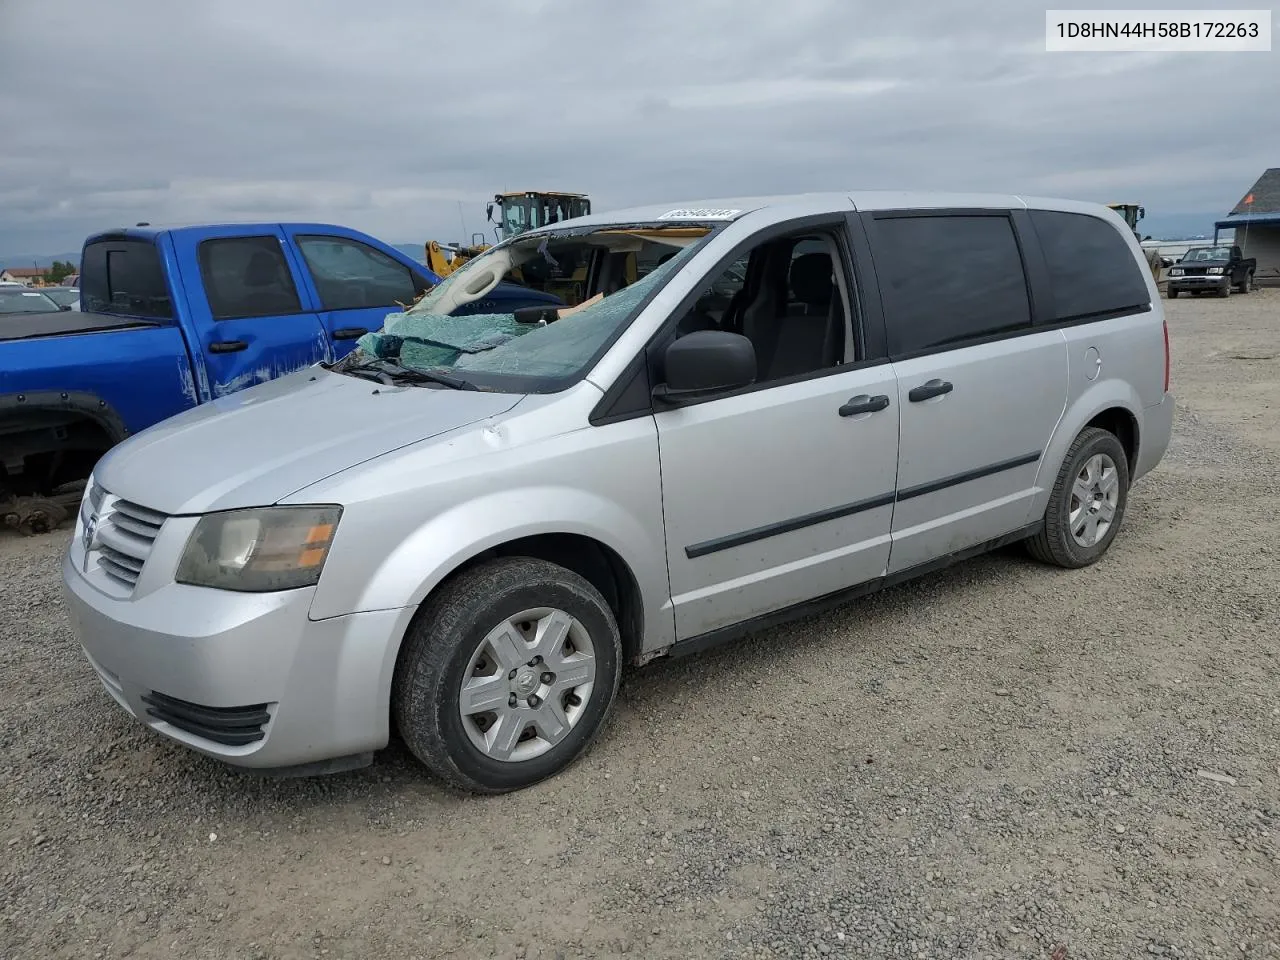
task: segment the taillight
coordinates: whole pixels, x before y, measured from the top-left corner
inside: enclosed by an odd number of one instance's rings
[[[1168,394],[1170,386],[1170,371],[1171,363],[1167,317],[1163,322],[1164,354],[1164,393]]]

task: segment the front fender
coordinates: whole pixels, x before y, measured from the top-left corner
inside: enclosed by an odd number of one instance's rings
[[[1036,481],[1038,492],[1031,505],[1027,520],[1029,524],[1044,515],[1056,479],[1071,445],[1079,434],[1092,419],[1107,410],[1117,408],[1125,410],[1134,419],[1137,444],[1140,449],[1143,407],[1140,397],[1128,381],[1116,378],[1099,380],[1091,384],[1065,411],[1041,459]]]
[[[581,488],[542,486],[487,494],[452,506],[404,537],[383,558],[369,567],[369,574],[358,584],[321,582],[310,612],[313,620],[346,613],[418,606],[452,571],[486,550],[520,538],[546,534],[571,534],[591,538],[615,551],[630,568],[640,590],[645,627],[644,648],[648,649],[673,643],[674,633],[661,522],[648,524],[617,502]]]

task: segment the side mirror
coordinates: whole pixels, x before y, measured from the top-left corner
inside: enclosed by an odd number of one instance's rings
[[[667,405],[678,405],[747,386],[756,381],[757,363],[753,344],[747,337],[726,331],[705,330],[695,331],[677,339],[667,347],[664,355],[665,383],[657,384],[653,389],[654,399]]]
[[[489,203],[486,207],[486,216],[488,222],[493,222],[493,211],[494,207],[493,203]]]

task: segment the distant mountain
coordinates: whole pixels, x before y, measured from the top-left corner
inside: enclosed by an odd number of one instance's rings
[[[1153,213],[1149,211],[1147,217],[1137,225],[1142,236],[1150,235],[1153,239],[1166,240],[1186,239],[1202,235],[1212,238],[1214,229],[1214,222],[1223,216],[1210,213],[1194,214],[1171,214]]]
[[[0,254],[0,268],[9,268],[50,267],[55,260],[62,261],[68,261],[78,266],[80,259],[80,250],[74,252],[53,254],[32,254],[26,253]]]
[[[421,264],[425,262],[425,251],[424,244],[420,243],[413,244],[407,243],[388,244]]]

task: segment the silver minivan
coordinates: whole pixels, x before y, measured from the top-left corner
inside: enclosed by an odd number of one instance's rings
[[[1007,196],[853,192],[649,207],[565,221],[500,243],[458,270],[344,357],[195,408],[142,432],[107,454],[93,471],[63,568],[68,604],[87,658],[119,705],[157,733],[233,765],[296,775],[364,765],[396,730],[415,756],[447,783],[480,793],[519,789],[562,770],[585,750],[608,718],[624,665],[695,651],[1020,540],[1038,560],[1073,569],[1098,561],[1119,533],[1131,485],[1160,461],[1172,433],[1168,341],[1160,299],[1136,239],[1116,213],[1098,204]],[[504,277],[562,296],[566,310],[493,314],[484,297]]]

